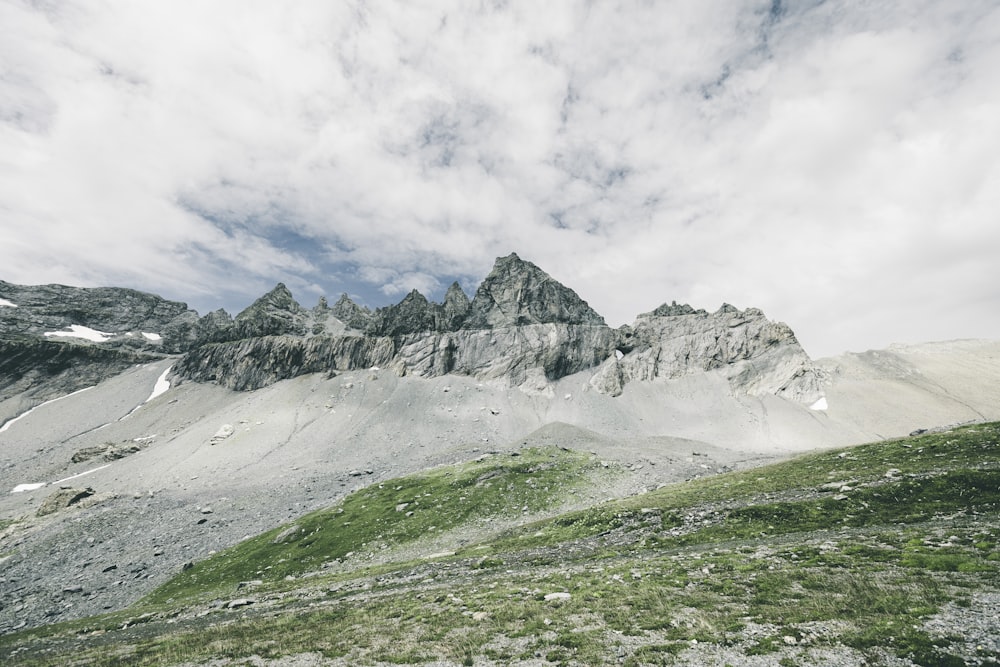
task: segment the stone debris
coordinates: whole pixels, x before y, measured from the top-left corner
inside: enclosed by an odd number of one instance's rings
[[[228,602],[225,607],[229,609],[234,609],[251,605],[256,603],[256,600],[251,598],[238,598]]]
[[[87,487],[83,489],[67,487],[63,487],[59,490],[46,498],[36,512],[38,517],[49,515],[77,504],[85,499],[95,495],[94,488]]]
[[[211,438],[210,437],[209,443],[213,445],[217,444],[232,436],[235,430],[232,424],[223,424]]]

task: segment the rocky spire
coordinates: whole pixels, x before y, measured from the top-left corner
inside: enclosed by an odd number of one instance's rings
[[[461,328],[462,325],[468,316],[471,306],[471,302],[457,281],[452,283],[445,294],[443,306],[443,317],[442,328],[449,331],[455,331]]]
[[[372,335],[383,336],[395,336],[416,333],[437,331],[444,314],[443,306],[429,302],[418,290],[414,289],[399,304],[377,309],[369,330]]]
[[[368,308],[362,307],[354,303],[346,293],[342,293],[339,299],[331,308],[332,314],[350,328],[362,331],[367,330],[371,323],[372,319],[372,313]]]
[[[648,313],[641,314],[640,317],[668,317],[697,314],[700,315],[705,315],[708,313],[703,309],[695,309],[691,306],[687,304],[678,304],[675,300],[669,304],[665,303]]]
[[[247,338],[260,336],[290,334],[302,336],[305,332],[304,322],[306,313],[283,283],[279,283],[272,289],[235,317],[235,331],[238,338]]]
[[[605,325],[604,319],[594,311],[572,290],[561,284],[531,262],[523,260],[513,253],[506,257],[498,258],[491,272],[479,287],[471,304],[469,316],[463,325],[463,329],[480,329],[546,323]]]

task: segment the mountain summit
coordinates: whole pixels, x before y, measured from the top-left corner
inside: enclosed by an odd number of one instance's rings
[[[507,256],[497,259],[492,270],[479,287],[472,302],[469,316],[462,327],[468,329],[484,329],[507,326],[556,323],[583,325],[605,325],[605,320],[571,289],[564,286],[534,264],[521,259],[515,252]]]

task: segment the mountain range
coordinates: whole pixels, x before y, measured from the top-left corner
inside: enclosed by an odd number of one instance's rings
[[[488,456],[553,446],[590,453],[617,472],[572,501],[581,508],[607,498],[633,496],[670,483],[753,467],[801,452],[885,439],[959,424],[1000,419],[1000,341],[946,341],[811,360],[788,325],[771,321],[758,309],[724,305],[711,312],[671,301],[637,316],[633,324],[612,329],[581,297],[530,262],[513,254],[499,259],[471,298],[455,283],[438,304],[414,290],[395,305],[371,310],[342,295],[332,306],[325,298],[307,309],[281,283],[234,317],[222,310],[200,316],[184,304],[125,288],[0,285],[0,634],[122,609],[217,552],[393,478]],[[567,508],[565,504],[529,509],[503,525],[515,525]],[[365,553],[366,563],[380,563],[378,549]]]

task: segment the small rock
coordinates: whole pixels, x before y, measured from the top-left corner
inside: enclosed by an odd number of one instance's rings
[[[211,438],[210,437],[209,443],[213,445],[223,441],[235,433],[235,430],[232,424],[223,424]]]
[[[229,601],[227,604],[227,608],[232,609],[247,606],[254,604],[256,600],[249,598],[240,598]]]
[[[80,593],[83,591],[83,587],[79,585],[73,585],[64,587],[63,592],[66,593]]]
[[[395,510],[397,512],[401,512],[405,510],[409,505],[409,503],[403,502],[405,503],[400,503],[396,505]]]
[[[789,636],[787,635],[782,637],[783,640],[786,645],[796,645],[797,643],[797,639],[793,636]]]
[[[488,612],[481,611],[472,613],[472,619],[477,622],[486,620],[489,616]]]
[[[570,593],[566,592],[554,592],[545,595],[543,599],[546,601],[561,601],[568,600],[572,597]]]

